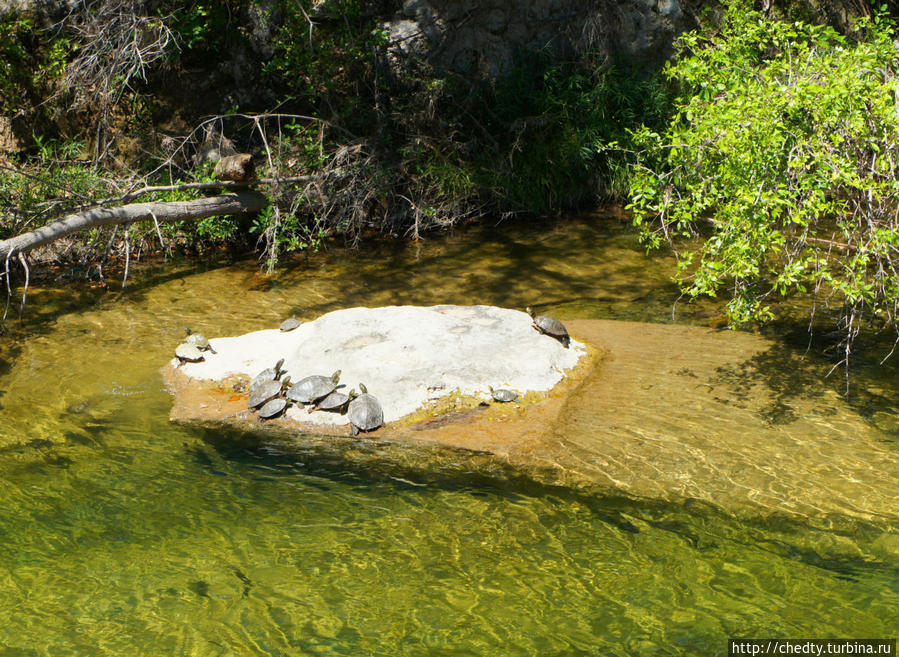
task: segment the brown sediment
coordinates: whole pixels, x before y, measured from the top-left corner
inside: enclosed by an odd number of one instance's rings
[[[540,481],[591,491],[612,491],[636,497],[672,500],[697,499],[728,509],[829,519],[844,515],[868,519],[899,518],[899,461],[896,446],[858,416],[837,393],[815,383],[816,366],[756,335],[694,327],[597,320],[566,321],[573,338],[587,343],[590,352],[551,393],[526,395],[520,402],[482,406],[479,398],[450,395],[434,406],[377,430],[365,439],[382,443],[381,457],[420,461],[427,468],[427,453],[456,449],[461,460],[470,456],[472,469],[505,466]],[[172,418],[180,421],[221,422],[279,436],[293,435],[298,442],[327,441],[326,434],[348,435],[348,428],[290,427],[286,420],[263,424],[248,412],[232,381],[215,386],[185,385],[186,377],[168,368],[165,380],[176,393]],[[353,442],[339,438],[342,450],[353,450]]]

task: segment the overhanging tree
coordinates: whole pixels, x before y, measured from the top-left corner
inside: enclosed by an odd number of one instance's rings
[[[772,319],[775,298],[808,292],[817,304],[824,302],[839,308],[844,363],[848,363],[852,343],[863,323],[878,318],[896,331],[899,296],[899,53],[893,24],[883,14],[860,22],[848,39],[827,26],[771,20],[740,0],[730,3],[720,30],[713,34],[687,33],[679,40],[679,56],[665,71],[681,91],[676,113],[663,133],[644,129],[635,134],[639,150],[630,192],[635,221],[648,245],[672,244],[678,257],[678,281],[688,296],[729,294],[728,313],[734,325]]]

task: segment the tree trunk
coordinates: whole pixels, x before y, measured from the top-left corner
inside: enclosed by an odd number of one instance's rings
[[[0,242],[0,261],[4,261],[16,253],[22,253],[79,231],[104,225],[117,224],[126,224],[139,221],[173,222],[183,220],[191,220],[214,216],[260,211],[267,203],[265,196],[255,191],[243,190],[217,196],[188,201],[136,203],[113,208],[96,208],[67,216],[51,224]]]

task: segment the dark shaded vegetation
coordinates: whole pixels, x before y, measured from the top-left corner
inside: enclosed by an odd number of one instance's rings
[[[157,227],[135,225],[119,231],[95,231],[39,256],[101,263],[121,252],[127,233],[130,249],[145,252],[196,252],[222,245],[258,246],[270,268],[283,253],[318,248],[332,235],[354,243],[367,234],[389,233],[418,238],[422,233],[482,217],[550,214],[624,193],[626,186],[620,157],[596,152],[596,142],[627,139],[627,129],[665,119],[671,98],[661,80],[650,73],[635,75],[590,52],[564,62],[545,54],[523,53],[518,66],[502,79],[485,80],[436,69],[420,57],[402,55],[380,26],[397,4],[343,0],[260,3],[245,1],[175,3],[163,1],[98,0],[52,24],[40,24],[35,17],[6,15],[0,35],[15,45],[16,74],[0,78],[3,96],[20,109],[15,128],[22,149],[0,168],[1,240],[86,204],[143,185],[211,180],[211,154],[244,151],[256,153],[261,176],[281,177],[320,171],[330,175],[309,185],[274,184],[269,190],[270,209],[250,219],[221,218]],[[182,200],[187,193],[156,194],[157,200]]]

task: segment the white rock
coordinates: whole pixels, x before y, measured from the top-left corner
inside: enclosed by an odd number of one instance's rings
[[[584,345],[573,340],[567,349],[554,339],[536,332],[527,313],[490,306],[461,306],[444,305],[431,307],[397,306],[374,308],[353,308],[331,312],[286,334],[276,329],[259,331],[236,337],[210,339],[217,354],[208,354],[204,362],[183,364],[179,371],[195,379],[217,380],[240,373],[251,377],[284,357],[284,367],[294,383],[311,374],[329,375],[340,369],[342,389],[358,388],[361,381],[383,406],[385,422],[392,422],[420,408],[428,401],[447,395],[488,393],[488,386],[512,389],[520,393],[551,390],[585,352]],[[347,424],[346,416],[325,412],[307,413],[302,407],[292,406],[286,414],[295,420],[323,424]]]

